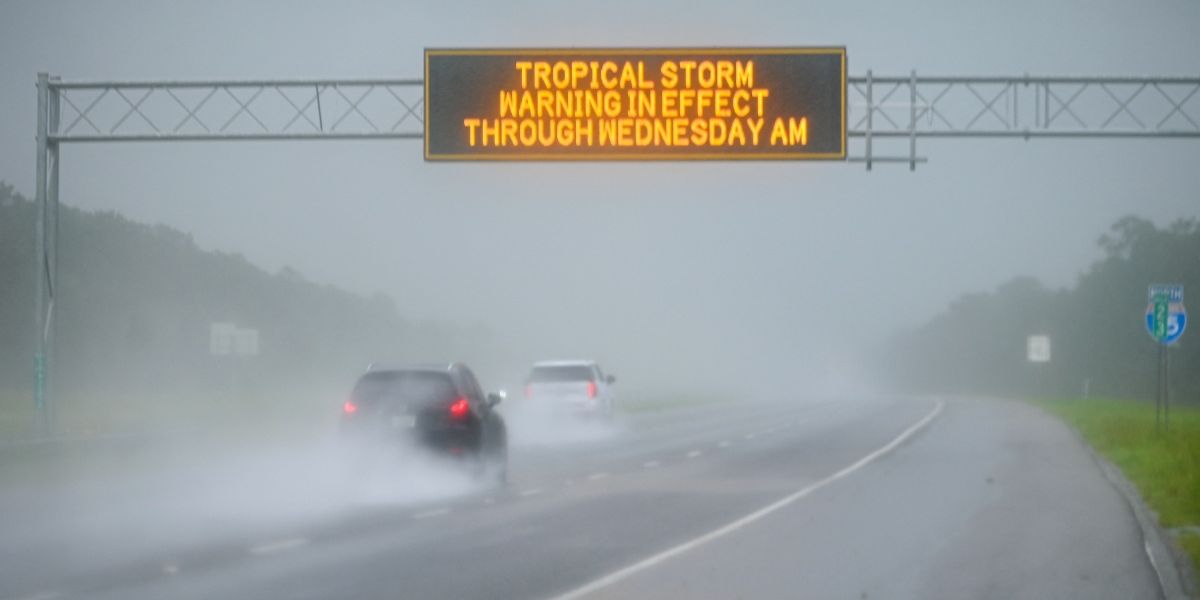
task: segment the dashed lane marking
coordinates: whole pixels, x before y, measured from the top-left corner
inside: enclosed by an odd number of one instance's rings
[[[41,592],[28,596],[17,599],[18,600],[57,600],[63,598],[63,593],[48,591],[46,592]]]
[[[944,402],[938,401],[932,410],[885,445],[869,453],[853,463],[822,479],[806,486],[768,505],[707,533],[610,573],[558,596],[553,600],[572,600],[583,597],[622,581],[631,576],[712,541],[728,535],[788,506],[822,488],[859,470],[892,451],[935,419],[944,407]]]
[[[413,514],[412,517],[415,520],[427,519],[445,515],[451,512],[450,508],[444,507],[432,509]]]
[[[256,555],[267,555],[297,548],[308,544],[309,540],[302,538],[289,538],[256,545],[249,548],[250,553]]]

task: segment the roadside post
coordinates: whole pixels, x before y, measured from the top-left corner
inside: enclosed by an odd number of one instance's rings
[[[259,333],[257,329],[251,329],[239,328],[235,323],[221,322],[212,322],[210,326],[210,354],[215,357],[235,357],[229,363],[229,392],[231,399],[236,399],[238,395],[237,375],[238,367],[237,360],[251,358],[259,355]]]
[[[1034,366],[1037,371],[1037,380],[1036,384],[1038,393],[1042,394],[1046,394],[1045,383],[1045,365],[1049,363],[1051,359],[1051,339],[1049,335],[1041,334],[1036,334],[1027,336],[1027,361]]]
[[[1157,384],[1155,399],[1155,432],[1165,431],[1169,432],[1169,358],[1168,347],[1178,342],[1186,327],[1187,315],[1183,303],[1185,287],[1181,284],[1155,284],[1148,287],[1148,303],[1145,314],[1145,321],[1148,332],[1158,345]]]

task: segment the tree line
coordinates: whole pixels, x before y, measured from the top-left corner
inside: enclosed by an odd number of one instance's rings
[[[63,397],[190,390],[202,395],[222,386],[228,380],[233,358],[209,356],[210,323],[228,322],[260,331],[260,355],[236,367],[244,385],[271,388],[297,388],[319,379],[347,387],[371,361],[492,360],[503,348],[486,327],[404,319],[395,301],[385,294],[361,295],[309,281],[291,267],[270,274],[234,253],[202,251],[189,235],[166,226],[138,224],[112,212],[90,212],[63,206],[61,210],[57,304],[57,393]],[[0,400],[27,403],[31,393],[34,345],[34,204],[0,181],[0,350]]]
[[[1098,396],[1153,399],[1156,390],[1158,347],[1146,330],[1147,287],[1152,284],[1175,283],[1185,284],[1185,306],[1200,304],[1200,220],[1180,219],[1161,229],[1145,219],[1129,215],[1118,220],[1097,240],[1103,254],[1069,289],[1050,289],[1031,277],[1018,277],[989,292],[964,295],[927,323],[893,336],[878,359],[893,381],[908,390],[1044,396]],[[1200,405],[1200,326],[1192,323],[1179,342],[1169,348],[1172,400]],[[1034,333],[1051,336],[1051,362],[1031,365],[1026,359],[1026,338]]]

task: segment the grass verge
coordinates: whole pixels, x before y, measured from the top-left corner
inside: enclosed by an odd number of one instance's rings
[[[1150,508],[1157,514],[1160,525],[1169,530],[1200,526],[1200,407],[1172,407],[1170,414],[1170,432],[1157,433],[1155,429],[1155,408],[1152,403],[1115,400],[1040,400],[1037,404],[1074,426],[1093,447],[1119,468],[1138,489]],[[1186,531],[1176,536],[1180,546],[1189,554],[1196,569],[1200,573],[1200,536]]]
[[[1200,571],[1200,535],[1193,533],[1188,533],[1178,538],[1179,545],[1191,556],[1194,565]]]

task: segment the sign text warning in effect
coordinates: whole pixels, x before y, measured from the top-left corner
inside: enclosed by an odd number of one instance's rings
[[[737,49],[425,50],[425,155],[427,160],[669,160],[845,159],[846,142],[845,95],[846,56],[844,48],[782,48],[774,49]]]

